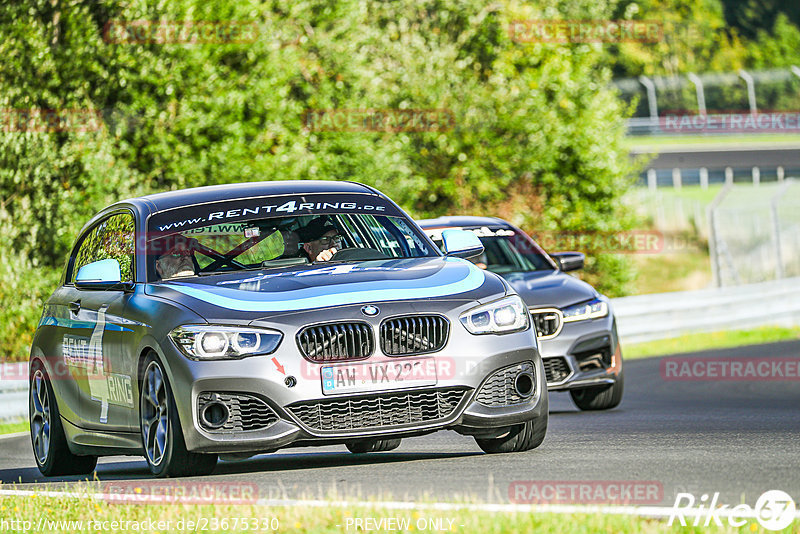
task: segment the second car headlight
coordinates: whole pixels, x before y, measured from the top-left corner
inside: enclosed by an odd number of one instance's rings
[[[249,356],[270,354],[276,350],[281,341],[283,336],[281,332],[269,329],[206,325],[185,325],[171,331],[170,336],[183,353],[191,359],[198,360],[237,359]]]
[[[464,313],[460,317],[460,321],[471,334],[489,334],[494,333],[501,334],[519,331],[527,329],[529,325],[529,314],[527,308],[521,298],[515,294],[494,302],[477,307]]]
[[[608,315],[609,311],[607,302],[597,299],[595,299],[589,302],[569,307],[562,310],[564,322],[571,322],[604,317]]]

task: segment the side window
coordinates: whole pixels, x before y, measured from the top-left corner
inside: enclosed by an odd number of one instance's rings
[[[121,282],[133,282],[134,242],[135,238],[134,221],[133,215],[128,213],[120,213],[107,218],[91,229],[85,236],[78,250],[71,275],[70,281],[74,283],[78,270],[83,266],[96,261],[112,258],[120,263]]]

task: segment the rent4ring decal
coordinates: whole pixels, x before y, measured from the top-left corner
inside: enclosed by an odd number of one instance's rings
[[[105,331],[107,306],[99,308],[97,315],[97,321],[90,338],[66,334],[63,338],[62,351],[65,364],[69,367],[84,369],[88,380],[89,391],[92,399],[100,402],[100,423],[107,423],[109,404],[127,407],[133,407],[132,382],[129,376],[107,372],[105,359],[103,353],[103,336]]]
[[[153,215],[150,222],[150,232],[165,232],[187,230],[200,226],[222,223],[236,220],[241,221],[257,218],[308,215],[342,212],[367,213],[385,215],[400,215],[396,207],[372,195],[357,194],[351,195],[310,195],[299,197],[274,197],[221,202],[177,210],[169,210]]]

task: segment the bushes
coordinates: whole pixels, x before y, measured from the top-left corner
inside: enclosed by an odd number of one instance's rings
[[[552,0],[536,8],[510,0],[493,5],[477,0],[373,1],[237,2],[180,0],[156,7],[136,0],[123,7],[112,1],[62,3],[34,0],[23,6],[7,6],[0,16],[0,109],[88,110],[101,118],[96,127],[26,131],[18,126],[0,128],[0,244],[4,256],[0,305],[8,326],[0,343],[16,356],[23,356],[44,297],[55,284],[64,259],[82,224],[98,209],[124,197],[168,189],[252,180],[303,178],[362,181],[380,188],[417,217],[462,213],[500,215],[528,229],[614,232],[634,224],[619,202],[633,174],[622,146],[624,109],[607,87],[609,71],[600,67],[604,51],[599,45],[516,44],[507,35],[510,20],[553,17],[564,6]],[[144,20],[251,21],[259,26],[256,40],[242,44],[191,44],[105,43],[102,32],[107,22]],[[303,123],[304,112],[322,109],[437,109],[452,113],[453,123],[443,131],[402,132],[390,131],[352,132],[314,130]],[[586,276],[612,294],[624,293],[629,270],[623,257],[589,258]],[[605,3],[585,0],[571,4],[565,18],[608,18],[611,12]]]

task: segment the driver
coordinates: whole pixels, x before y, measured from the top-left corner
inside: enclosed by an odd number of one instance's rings
[[[165,240],[164,245],[166,246],[173,245],[167,252],[161,255],[156,259],[155,266],[158,275],[163,279],[167,279],[186,276],[195,276],[195,265],[194,252],[197,242],[194,238],[187,239],[179,236],[170,242]]]
[[[329,261],[342,247],[342,238],[337,228],[331,223],[327,217],[321,217],[311,221],[309,224],[299,230],[299,236],[303,242],[303,249],[306,253],[312,262]]]

